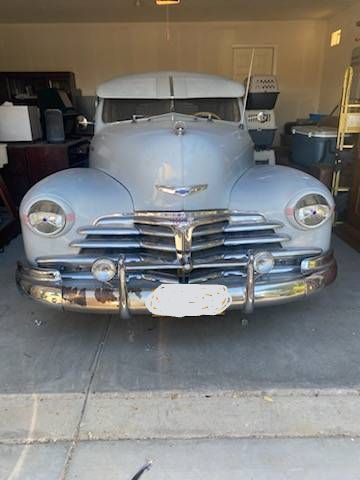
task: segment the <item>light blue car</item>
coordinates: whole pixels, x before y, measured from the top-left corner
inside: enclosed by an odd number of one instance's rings
[[[253,144],[242,119],[244,88],[241,84],[216,76],[176,72],[159,72],[117,78],[98,87],[94,137],[91,146],[90,169],[71,169],[54,174],[38,183],[27,193],[21,205],[22,232],[28,264],[17,266],[17,281],[20,289],[33,299],[64,310],[117,313],[123,316],[149,313],[167,316],[217,315],[228,309],[241,309],[249,314],[254,307],[282,303],[311,295],[332,282],[336,276],[336,262],[330,247],[334,201],[328,189],[314,178],[300,171],[280,166],[255,166]],[[81,118],[79,123],[86,125],[86,119]]]

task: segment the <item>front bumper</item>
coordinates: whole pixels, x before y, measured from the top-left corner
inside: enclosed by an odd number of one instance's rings
[[[128,284],[126,280],[126,269],[124,261],[120,258],[118,266],[118,273],[116,284],[103,284],[94,280],[85,282],[75,281],[64,281],[59,270],[31,267],[19,263],[16,272],[16,278],[17,284],[21,291],[38,302],[65,310],[119,314],[124,317],[134,314],[149,314],[145,304],[147,298],[157,287],[138,284]],[[229,309],[243,309],[246,313],[250,313],[254,307],[280,304],[312,295],[334,281],[337,273],[337,267],[333,252],[330,251],[322,255],[303,260],[301,266],[301,273],[288,278],[282,278],[278,276],[269,274],[258,278],[254,273],[253,256],[249,256],[246,278],[236,279],[229,283],[222,281],[216,282],[227,286],[232,299]]]

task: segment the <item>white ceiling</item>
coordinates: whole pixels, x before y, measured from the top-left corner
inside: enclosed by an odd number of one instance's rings
[[[71,22],[108,22],[163,21],[166,17],[166,7],[155,6],[154,0],[0,0],[0,23]],[[343,9],[360,1],[352,0],[181,0],[181,5],[168,7],[171,21],[207,21],[276,20],[319,19],[328,18]]]

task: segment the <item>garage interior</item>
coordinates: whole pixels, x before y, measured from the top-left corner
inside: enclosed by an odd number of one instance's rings
[[[74,0],[70,3],[57,0],[2,0],[0,6],[0,320],[1,324],[0,377],[0,479],[18,480],[23,479],[132,479],[144,464],[143,479],[219,479],[228,476],[243,479],[359,479],[360,307],[358,288],[360,277],[360,163],[359,124],[350,133],[338,127],[345,84],[353,114],[360,103],[360,1],[330,0],[292,2],[281,0],[181,0],[178,4],[159,5],[153,0]],[[82,129],[75,123],[78,115],[94,120],[96,86],[116,76],[157,71],[185,71],[219,75],[244,83],[253,58],[252,76],[275,80],[276,104],[264,109],[270,111],[270,141],[258,144],[258,162],[295,167],[320,179],[336,197],[333,242],[339,270],[336,282],[316,296],[300,302],[255,310],[246,323],[241,312],[232,311],[217,317],[159,318],[147,314],[124,320],[115,315],[58,312],[29,301],[18,293],[14,277],[17,260],[25,259],[17,211],[23,197],[35,183],[52,173],[72,167],[87,168],[90,143],[94,132],[91,124]],[[8,130],[4,112],[8,102],[42,111],[42,133]],[[323,149],[320,156],[304,164],[296,162],[296,137],[301,131]],[[353,148],[338,148],[341,136]],[[351,67],[352,85],[345,83]],[[46,111],[56,112],[47,118]],[[57,128],[48,127],[53,120]]]

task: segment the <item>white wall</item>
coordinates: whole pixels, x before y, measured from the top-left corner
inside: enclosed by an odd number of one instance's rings
[[[355,47],[360,46],[360,27],[356,27],[356,22],[360,20],[360,1],[352,7],[345,10],[328,20],[325,44],[323,74],[321,86],[320,105],[320,111],[326,113],[330,112],[340,101],[343,79],[346,67],[350,64],[352,51]],[[334,47],[330,47],[330,33],[339,29],[343,31],[340,45]]]
[[[171,39],[166,41],[165,24],[153,23],[83,24],[0,24],[0,70],[66,70],[75,72],[78,86],[82,89],[84,94],[93,94],[97,84],[116,75],[132,72],[165,69],[191,70],[232,76],[232,44],[266,44],[278,46],[278,74],[281,90],[277,108],[279,124],[317,110],[319,101],[326,23],[321,21],[273,21],[265,22],[179,23],[171,25]]]

